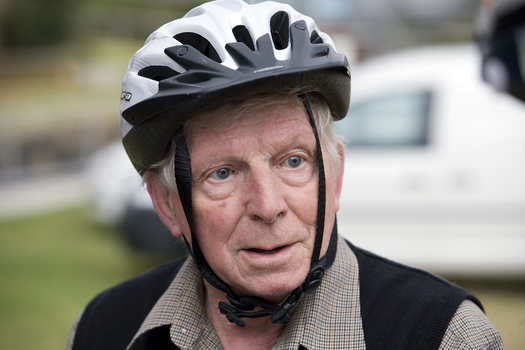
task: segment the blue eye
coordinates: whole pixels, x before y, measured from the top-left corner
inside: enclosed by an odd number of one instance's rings
[[[286,160],[287,165],[293,168],[296,168],[298,167],[302,164],[303,160],[304,159],[298,156],[292,156]]]
[[[231,170],[226,168],[222,168],[213,172],[211,175],[215,180],[224,180],[228,178],[231,174]]]

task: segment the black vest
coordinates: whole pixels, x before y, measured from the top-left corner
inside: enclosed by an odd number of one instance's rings
[[[402,265],[377,256],[347,243],[358,259],[359,269],[361,311],[365,340],[367,349],[438,349],[450,321],[463,300],[470,299],[482,308],[481,303],[465,290],[427,272]],[[73,350],[124,350],[130,342],[157,301],[169,286],[183,264],[184,258],[163,265],[99,294],[86,308],[76,331]],[[145,333],[134,344],[133,349],[156,350],[179,349],[170,341],[168,325]]]

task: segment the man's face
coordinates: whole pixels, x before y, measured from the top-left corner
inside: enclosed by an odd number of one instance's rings
[[[239,295],[256,295],[278,303],[290,292],[303,282],[309,270],[315,237],[318,200],[318,163],[315,137],[303,108],[286,104],[278,106],[247,111],[239,121],[228,126],[212,127],[200,127],[192,131],[189,143],[191,151],[194,223],[196,237],[208,263],[215,273]],[[327,188],[326,227],[321,257],[326,250],[338,205],[338,192],[329,162],[325,161]],[[225,111],[217,111],[206,114],[205,118],[212,125]],[[191,242],[190,232],[184,230],[185,237]]]

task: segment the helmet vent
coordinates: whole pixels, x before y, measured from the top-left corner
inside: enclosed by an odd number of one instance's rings
[[[140,70],[138,73],[139,76],[145,77],[159,82],[163,80],[180,74],[171,68],[166,66],[149,66]]]
[[[324,49],[320,50],[313,55],[313,59],[314,58],[324,57],[329,55],[329,51],[328,48],[322,48]]]
[[[289,34],[289,18],[287,12],[279,11],[273,15],[270,21],[270,25],[272,37],[274,43],[274,47],[278,50],[282,50],[288,48]]]
[[[321,38],[316,30],[314,30],[311,35],[310,38],[310,42],[313,44],[319,44],[324,43],[323,39]]]
[[[234,27],[232,31],[237,41],[237,42],[241,42],[248,46],[252,51],[255,51],[255,48],[253,40],[248,30],[245,26],[241,25],[237,25],[239,26]]]
[[[207,57],[217,62],[217,63],[221,63],[222,61],[219,56],[217,52],[207,39],[198,34],[189,32],[180,33],[175,35],[174,38],[183,44],[189,45],[191,46]]]

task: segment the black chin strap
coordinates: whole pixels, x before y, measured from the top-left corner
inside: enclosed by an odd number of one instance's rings
[[[291,314],[305,293],[311,293],[320,285],[325,271],[330,268],[335,258],[337,243],[337,226],[335,222],[331,235],[329,247],[324,257],[319,259],[323,239],[325,216],[326,192],[326,184],[323,160],[320,141],[312,111],[306,95],[300,94],[315,136],[317,147],[319,167],[318,205],[316,234],[310,270],[304,282],[291,293],[282,305],[275,305],[259,297],[239,297],[215,274],[206,261],[199,246],[194,233],[192,207],[191,166],[189,154],[184,136],[180,132],[177,139],[175,162],[175,170],[176,182],[180,199],[190,228],[192,249],[186,240],[192,256],[201,274],[206,281],[219,290],[225,293],[230,304],[221,301],[218,306],[221,313],[225,315],[229,321],[242,327],[246,324],[241,318],[254,318],[272,316],[271,323],[284,323],[289,321]],[[252,311],[256,306],[262,309],[257,311]]]

